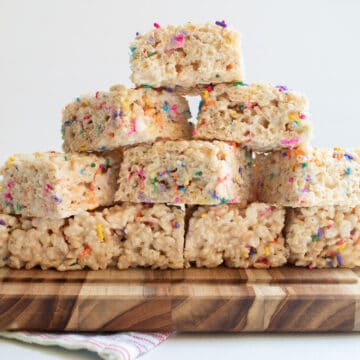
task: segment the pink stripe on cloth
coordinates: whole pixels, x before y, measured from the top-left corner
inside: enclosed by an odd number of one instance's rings
[[[59,346],[71,350],[77,350],[82,349],[96,353],[103,359],[108,360],[131,360],[136,358],[151,350],[169,337],[172,333],[136,333],[132,332],[100,335],[93,334],[57,333],[21,332],[0,332],[0,337],[15,339],[20,341],[47,346]]]

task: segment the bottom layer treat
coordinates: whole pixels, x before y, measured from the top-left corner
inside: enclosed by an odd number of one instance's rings
[[[120,269],[138,266],[157,268],[183,268],[184,226],[185,212],[177,207],[172,207],[160,204],[153,205],[147,204],[121,204],[101,211],[85,212],[70,218],[54,220],[36,218],[30,219],[5,215],[0,215],[0,266],[7,266],[18,269],[23,268],[29,269],[39,265],[43,269],[54,268],[61,271],[88,268],[95,270],[116,266]]]
[[[254,203],[243,209],[233,203],[216,206],[202,206],[190,209],[187,215],[189,222],[187,228],[186,241],[184,246],[185,211],[178,207],[161,204],[134,204],[124,203],[100,211],[84,212],[71,218],[54,220],[6,215],[0,215],[0,267],[23,268],[29,269],[38,266],[44,269],[73,270],[88,268],[96,270],[111,267],[122,269],[133,267],[169,268],[176,269],[192,266],[203,267],[214,267],[224,264],[230,267],[245,268],[249,267],[262,268],[283,266],[287,261],[298,266],[307,266],[311,268],[338,267],[353,267],[360,266],[360,207],[346,207],[306,208],[288,209],[288,217],[285,229],[286,244],[282,235],[285,214],[285,210],[262,203]]]
[[[287,243],[290,251],[289,262],[299,266],[307,266],[310,268],[322,268],[343,267],[352,268],[360,265],[360,206],[352,207],[332,206],[330,207],[316,207],[289,209],[287,222],[285,230]]]
[[[185,244],[185,263],[187,267],[194,265],[198,267],[216,267],[223,263],[227,266],[241,268],[253,267],[258,268],[278,267],[285,264],[287,260],[287,252],[282,234],[285,216],[285,209],[273,207],[263,203],[253,203],[244,210],[236,205],[201,206],[193,213],[191,218]]]

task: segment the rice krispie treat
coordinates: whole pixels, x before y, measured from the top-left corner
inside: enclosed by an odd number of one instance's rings
[[[139,266],[164,269],[169,268],[176,269],[183,268],[184,230],[184,225],[185,211],[175,206],[171,207],[163,204],[124,204],[109,209],[105,209],[103,213],[120,244],[120,255],[117,262],[118,268],[122,269]]]
[[[74,102],[66,106],[63,112],[62,132],[64,141],[63,147],[66,152],[77,151],[100,151],[117,148],[126,145],[147,142],[153,142],[157,139],[186,139],[191,137],[192,125],[187,121],[191,116],[187,101],[181,96],[166,90],[156,90],[146,87],[135,89],[127,89],[123,86],[114,86],[107,92],[98,92],[93,96],[81,96]]]
[[[115,156],[109,155],[105,157],[92,154],[87,155],[79,154],[65,154],[53,152],[46,153],[35,153],[30,155],[22,154],[15,155],[10,158],[1,170],[3,176],[0,196],[2,209],[6,213],[37,217],[52,218],[64,218],[89,209],[109,205],[113,203],[119,169],[119,163]]]
[[[89,212],[83,212],[70,218],[62,219],[26,218],[6,215],[0,215],[0,267],[7,266],[18,269],[23,268],[30,269],[39,265],[42,269],[54,268],[61,271],[89,268],[93,270],[105,269],[109,267],[116,267],[123,269],[131,267],[142,266],[165,269],[170,268],[183,268],[184,229],[184,222],[185,212],[178,207],[171,207],[161,204],[121,204],[101,211]]]
[[[124,150],[124,159],[121,166],[119,178],[119,188],[115,196],[116,201],[124,201],[154,203],[197,204],[210,205],[230,202],[245,205],[250,198],[250,178],[249,174],[251,166],[252,154],[240,149],[235,145],[217,141],[211,142],[195,140],[191,141],[160,141],[152,145],[141,145]]]
[[[9,233],[8,247],[9,255],[6,264],[9,267],[18,269],[23,268],[30,269],[39,265],[43,269],[54,268],[58,269],[66,260],[70,250],[64,235],[63,230],[67,223],[66,219],[23,218],[19,216],[20,227]],[[72,269],[81,269],[80,266],[75,265]]]
[[[20,226],[20,224],[16,216],[13,216],[4,214],[0,214],[0,267],[4,267],[7,264],[9,255],[8,247],[9,235],[12,231]]]
[[[130,46],[130,58],[132,70],[131,80],[137,85],[146,84],[155,87],[168,87],[173,88],[177,86],[188,88],[192,88],[197,84],[219,83],[243,80],[243,72],[242,57],[240,50],[239,36],[237,32],[228,28],[224,21],[218,21],[214,24],[197,25],[188,23],[180,26],[171,26],[161,27],[155,23],[154,29],[145,34],[138,34]]]
[[[199,267],[216,267],[223,263],[228,267],[243,268],[253,267],[258,268],[278,267],[286,263],[287,253],[282,235],[282,230],[284,225],[285,209],[276,208],[264,203],[252,203],[245,210],[236,205],[224,205],[199,207],[192,215],[190,221],[185,243],[185,263],[187,267],[193,264]]]
[[[116,264],[116,260],[120,252],[119,240],[112,234],[110,225],[104,218],[101,212],[85,212],[68,219],[42,219],[38,218],[28,219],[21,218],[21,229],[17,229],[10,233],[8,246],[10,255],[7,264],[10,267],[19,269],[22,268],[30,269],[39,265],[42,269],[54,268],[60,271],[71,270],[79,270],[87,267],[93,270],[105,269],[109,266]]]
[[[275,86],[268,84],[255,83],[248,85],[242,82],[235,82],[231,84],[219,84],[215,86],[209,85],[205,88],[202,94],[202,100],[199,107],[198,119],[194,133],[194,138],[211,140],[215,139],[240,143],[253,150],[262,152],[278,150],[283,148],[306,147],[310,136],[310,124],[305,113],[307,109],[307,101],[304,96],[289,90],[283,86]]]
[[[288,209],[288,215],[287,224],[285,229],[286,241],[290,251],[289,262],[293,263],[298,266],[309,266],[309,268],[340,267],[346,267],[350,268],[360,266],[360,205],[354,207],[345,207],[339,206],[319,207]]]
[[[259,201],[285,206],[294,207],[329,206],[335,205],[354,206],[360,203],[360,149],[346,151],[340,148],[315,148],[306,153],[301,149],[285,150],[267,154],[257,154],[255,162],[255,175],[257,187],[257,197]]]

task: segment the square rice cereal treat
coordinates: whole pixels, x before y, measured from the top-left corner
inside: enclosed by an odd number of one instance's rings
[[[97,270],[115,267],[122,269],[133,267],[171,268],[175,269],[183,268],[184,226],[185,211],[177,207],[171,207],[161,204],[121,204],[113,207],[91,212],[85,211],[67,219],[18,218],[7,215],[0,215],[0,228],[0,253],[3,257],[0,266],[7,266],[18,269],[22,268],[29,269],[39,266],[43,269],[55,268],[60,271],[87,269]]]
[[[197,139],[232,141],[239,143],[255,151],[264,152],[297,147],[307,148],[308,142],[310,137],[311,127],[306,114],[308,106],[306,98],[302,95],[289,90],[283,86],[274,86],[269,84],[253,83],[249,85],[242,82],[236,82],[229,84],[207,85],[202,94],[202,100],[199,107],[198,119],[194,133]]]
[[[131,267],[147,267],[164,269],[168,268],[177,269],[183,268],[184,264],[183,258],[184,240],[184,225],[185,211],[178,207],[174,206],[168,206],[164,204],[136,204],[122,203],[124,204],[103,210],[104,217],[110,225],[120,249],[117,263],[118,269],[125,269]]]
[[[257,197],[259,201],[291,207],[334,206],[333,205],[354,206],[360,203],[360,150],[356,149],[347,151],[340,148],[315,148],[306,152],[300,149],[286,150],[265,154],[256,154],[254,177],[255,177]]]
[[[18,269],[22,268],[29,269],[39,266],[43,269],[48,269],[53,268],[60,271],[77,270],[88,268],[94,270],[105,269],[116,264],[116,260],[119,255],[120,249],[119,243],[113,235],[110,226],[104,217],[101,211],[93,212],[86,212],[86,211],[72,217],[64,219],[24,218],[19,218],[21,226],[10,233],[8,246],[9,254],[9,260],[7,264],[9,267]]]
[[[135,89],[127,89],[123,86],[114,86],[107,92],[98,92],[94,95],[82,96],[72,103],[66,106],[63,112],[62,130],[64,152],[98,151],[111,150],[127,145],[142,143],[151,143],[158,139],[187,139],[191,137],[192,125],[187,121],[191,116],[187,101],[181,96],[167,90],[156,90],[146,87]]]
[[[218,141],[211,142],[195,140],[191,141],[160,141],[152,145],[141,145],[124,150],[124,159],[120,170],[118,191],[115,196],[116,201],[123,201],[153,203],[192,204],[209,205],[231,202],[245,205],[251,197],[251,183],[250,174],[252,158],[252,154],[233,145]]]
[[[20,226],[20,224],[17,217],[5,214],[0,214],[0,268],[5,266],[8,264],[9,260],[9,256],[8,245],[9,237],[12,231]]]
[[[276,208],[264,203],[252,203],[245,209],[233,204],[228,204],[216,206],[201,206],[191,216],[185,242],[185,263],[187,267],[191,266],[212,268],[224,264],[229,267],[238,268],[246,268],[250,267],[261,268],[277,267],[286,264],[288,251],[285,247],[282,232],[284,224],[285,210],[281,208]]]
[[[130,46],[130,59],[132,70],[131,80],[137,85],[147,84],[156,87],[176,87],[189,88],[190,92],[198,84],[219,83],[243,80],[243,68],[239,37],[238,33],[227,26],[224,21],[217,21],[216,24],[210,24],[198,25],[189,23],[184,25],[176,26],[171,25],[162,27],[154,23],[155,29],[143,34],[138,34]]]
[[[314,207],[304,208],[288,209],[288,217],[285,232],[286,241],[290,251],[289,262],[299,266],[307,266],[310,268],[325,268],[342,267],[351,268],[360,266],[360,205],[354,207],[342,206]]]
[[[114,155],[109,154],[105,157],[92,154],[87,155],[72,153],[65,154],[53,152],[39,153],[31,154],[20,154],[11,156],[1,171],[2,177],[2,187],[0,195],[0,202],[4,212],[25,216],[51,218],[64,218],[89,209],[113,204],[114,199],[114,193],[116,189],[117,177],[119,169],[119,159]]]

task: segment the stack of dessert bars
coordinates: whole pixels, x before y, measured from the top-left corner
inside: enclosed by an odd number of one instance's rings
[[[309,144],[311,130],[306,97],[283,86],[258,83],[245,83],[239,37],[223,20],[212,24],[162,27],[155,22],[154,29],[145,34],[137,34],[130,47],[131,78],[136,87],[129,89],[120,85],[111,87],[109,91],[79,97],[64,108],[62,126],[64,153],[54,152],[13,155],[2,167],[0,231],[0,266],[65,270],[142,267],[179,269],[189,267],[215,267],[222,265],[239,268],[265,268],[282,266],[287,263],[310,267],[354,267],[360,265],[360,150],[346,151],[340,148],[329,149],[311,148]],[[186,96],[201,96],[197,120],[192,121]]]

